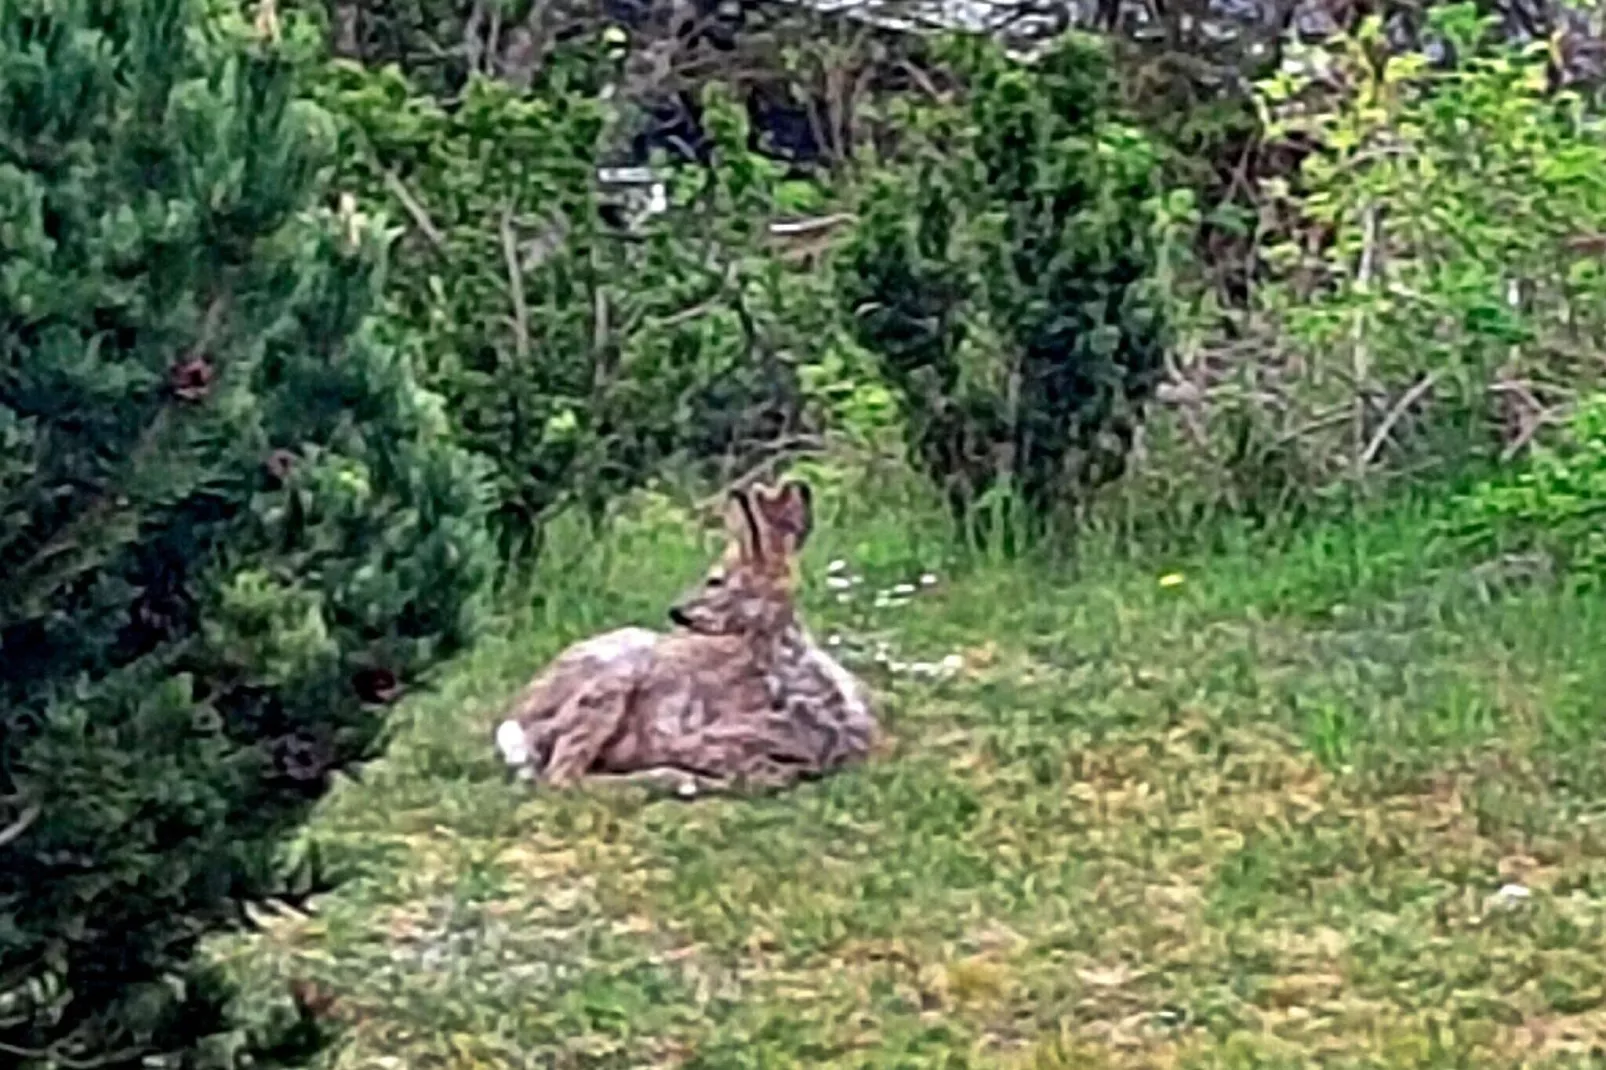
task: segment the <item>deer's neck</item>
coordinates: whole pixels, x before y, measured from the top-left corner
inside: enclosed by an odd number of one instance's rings
[[[768,665],[790,663],[806,652],[811,644],[811,639],[800,621],[793,616],[769,634],[767,642],[762,645],[760,656]]]

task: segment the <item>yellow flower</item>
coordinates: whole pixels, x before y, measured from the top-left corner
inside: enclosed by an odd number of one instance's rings
[[[1184,581],[1184,576],[1180,573],[1173,572],[1161,576],[1158,581],[1160,586],[1168,588],[1181,585]]]

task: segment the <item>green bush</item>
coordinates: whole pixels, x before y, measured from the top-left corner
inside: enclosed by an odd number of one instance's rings
[[[982,39],[951,42],[942,57],[962,88],[958,102],[910,105],[901,146],[870,182],[858,227],[837,264],[840,291],[861,343],[879,358],[881,370],[904,404],[914,459],[942,484],[955,510],[964,514],[994,490],[1013,493],[1035,517],[1120,473],[1141,409],[1162,365],[1164,325],[1152,284],[1157,262],[1154,220],[1156,154],[1142,134],[1111,117],[1111,73],[1102,47],[1073,34],[1031,67],[1016,64]]]
[[[239,918],[239,904],[281,887],[277,851],[336,771],[377,753],[387,704],[472,636],[491,564],[483,472],[449,438],[440,400],[417,386],[406,362],[367,330],[381,241],[356,211],[315,206],[334,133],[329,117],[294,93],[296,52],[267,17],[254,26],[185,0],[0,0],[0,665],[0,1062],[28,1067],[202,1065],[227,1046],[226,989],[191,960],[200,937]]]
[[[569,504],[596,514],[619,493],[640,485],[676,458],[740,457],[751,445],[806,430],[799,368],[816,359],[835,311],[828,288],[784,262],[767,241],[766,226],[793,188],[777,165],[749,151],[745,116],[729,94],[714,86],[703,103],[703,121],[712,145],[710,164],[666,168],[670,209],[622,233],[606,222],[595,170],[616,133],[617,117],[595,92],[609,75],[599,50],[579,39],[551,57],[535,86],[520,88],[475,74],[450,104],[422,91],[396,66],[376,71],[337,62],[320,77],[319,99],[340,119],[341,182],[405,230],[392,265],[383,330],[415,358],[429,386],[442,394],[465,443],[495,466],[497,526],[505,555],[514,559],[532,547],[546,518]]]
[[[1456,499],[1444,528],[1446,533],[1465,547],[1484,554],[1541,552],[1555,556],[1576,581],[1590,587],[1606,579],[1606,395],[1591,395],[1573,412],[1561,441],[1538,449],[1519,467],[1480,482],[1473,491]]]
[[[1606,323],[1606,271],[1587,237],[1606,229],[1606,147],[1599,118],[1577,92],[1554,90],[1547,46],[1514,47],[1472,3],[1431,8],[1426,21],[1451,61],[1420,51],[1390,52],[1385,24],[1376,16],[1320,45],[1291,49],[1285,68],[1259,86],[1269,142],[1297,145],[1308,153],[1295,180],[1265,183],[1265,211],[1286,235],[1264,252],[1278,279],[1258,292],[1261,314],[1277,328],[1284,355],[1255,351],[1231,375],[1253,384],[1227,407],[1241,412],[1270,395],[1282,402],[1275,413],[1254,414],[1258,454],[1278,452],[1294,486],[1321,489],[1380,472],[1437,468],[1443,475],[1511,453],[1529,438],[1537,412],[1599,382],[1597,351]]]
[[[594,160],[604,112],[580,92],[567,93],[561,82],[537,97],[481,76],[471,79],[451,108],[415,87],[395,65],[375,70],[338,60],[317,75],[317,98],[337,118],[340,135],[338,182],[364,206],[392,218],[403,234],[393,252],[380,328],[387,340],[409,353],[430,387],[440,392],[463,443],[492,462],[495,471],[498,526],[511,546],[525,544],[574,465],[583,439],[581,422],[595,385],[592,326],[596,268],[590,257],[596,220]]]

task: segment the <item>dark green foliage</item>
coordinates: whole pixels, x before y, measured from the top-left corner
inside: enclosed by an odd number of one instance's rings
[[[396,66],[371,71],[340,61],[319,77],[319,97],[340,122],[339,182],[367,207],[381,209],[405,231],[393,257],[383,330],[413,356],[430,386],[440,391],[465,444],[495,462],[499,525],[510,545],[523,545],[577,459],[580,424],[595,382],[591,348],[595,270],[588,256],[596,224],[594,158],[603,110],[587,99],[584,85],[568,93],[560,82],[537,96],[482,77],[470,81],[452,108],[417,90]]]
[[[863,344],[879,356],[884,374],[905,401],[915,459],[943,484],[955,509],[964,512],[994,488],[1014,492],[1033,515],[1121,472],[1133,436],[1137,406],[1151,389],[1162,363],[1163,323],[1151,284],[1156,262],[1149,203],[1154,196],[1154,152],[1141,135],[1109,118],[1109,66],[1100,47],[1071,36],[1033,67],[1019,67],[983,41],[953,43],[947,55],[964,88],[960,104],[914,109],[903,160],[881,171],[865,201],[861,225],[839,264],[840,285]]]
[[[291,53],[236,17],[207,16],[189,0],[0,0],[0,666],[0,1063],[29,1066],[135,1066],[149,1054],[195,1051],[199,1038],[224,1030],[224,991],[190,962],[198,937],[237,918],[239,901],[271,894],[280,881],[275,852],[335,771],[376,753],[387,703],[471,636],[490,561],[481,473],[447,438],[439,400],[416,386],[406,362],[367,335],[379,243],[358,215],[313,204],[333,131],[324,113],[294,96]]]
[[[532,548],[547,517],[570,503],[598,514],[608,500],[660,472],[670,458],[723,456],[795,428],[799,393],[793,366],[822,333],[811,328],[830,313],[829,295],[809,293],[763,244],[781,178],[778,166],[747,150],[748,131],[738,106],[716,90],[703,107],[712,147],[710,165],[664,169],[675,202],[667,212],[623,226],[608,221],[595,173],[618,119],[595,93],[608,74],[597,50],[578,40],[554,57],[528,90],[475,75],[450,105],[424,92],[394,65],[375,72],[341,62],[322,77],[321,99],[340,120],[341,184],[406,230],[393,263],[385,327],[442,395],[465,444],[495,464],[499,539],[510,558]]]

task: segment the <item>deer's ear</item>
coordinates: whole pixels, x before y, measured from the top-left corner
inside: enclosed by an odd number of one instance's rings
[[[778,490],[756,487],[753,493],[753,503],[769,546],[774,552],[784,555],[796,554],[805,543],[812,529],[812,492],[806,483],[793,479],[786,481]]]
[[[737,548],[740,560],[751,561],[760,560],[764,554],[761,522],[750,495],[741,489],[731,490],[725,509],[725,521],[727,529]]]

